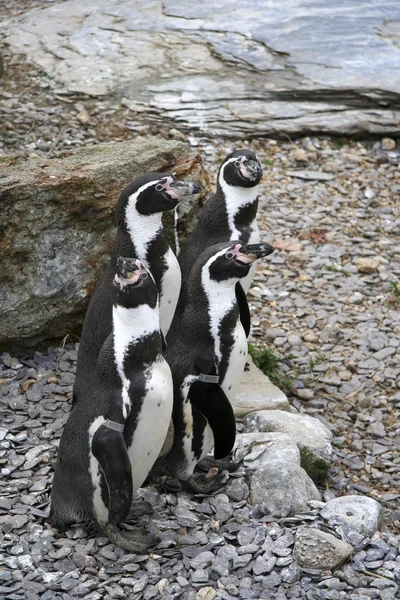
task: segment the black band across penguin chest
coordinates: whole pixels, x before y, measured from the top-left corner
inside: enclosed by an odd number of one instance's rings
[[[166,257],[169,247],[165,235],[162,231],[159,231],[155,238],[152,239],[149,243],[146,255],[146,261],[149,269],[157,285],[160,293],[161,291],[161,284],[163,276],[168,267]]]
[[[248,243],[252,234],[254,230],[254,223],[255,223],[258,205],[258,199],[256,201],[246,205],[239,208],[234,218],[234,223],[235,227],[240,233],[239,239],[244,242]]]
[[[220,325],[220,346],[221,358],[218,367],[218,372],[220,379],[220,384],[224,381],[228,367],[230,358],[235,340],[235,333],[238,317],[238,309],[235,305],[223,318]]]

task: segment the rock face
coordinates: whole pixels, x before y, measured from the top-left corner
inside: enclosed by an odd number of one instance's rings
[[[353,554],[353,549],[351,545],[344,541],[339,539],[332,535],[314,528],[306,527],[301,527],[297,530],[293,555],[296,561],[301,567],[308,568],[326,570],[331,570],[337,567]]]
[[[114,237],[114,206],[121,190],[140,174],[151,171],[175,171],[178,177],[198,180],[203,187],[202,198],[207,191],[207,180],[198,155],[182,143],[157,140],[102,144],[57,158],[50,159],[17,157],[3,157],[0,166],[0,183],[2,195],[2,208],[0,216],[1,277],[0,290],[0,348],[26,347],[45,339],[59,338],[79,330],[89,297],[108,260]],[[200,199],[191,197],[181,203],[179,210],[178,234],[188,231]],[[174,243],[174,230],[170,227],[171,242]],[[174,215],[168,215],[170,226]]]
[[[231,136],[295,134],[318,132],[339,134],[374,133],[398,135],[400,111],[400,7],[397,0],[364,0],[361,11],[359,0],[342,1],[288,0],[284,3],[277,0],[244,0],[233,7],[229,0],[212,0],[183,3],[179,0],[159,0],[149,3],[144,0],[71,0],[31,11],[14,21],[3,23],[13,51],[24,53],[67,89],[95,95],[118,94],[138,117],[157,122],[171,120],[180,128]]]
[[[253,432],[255,433],[238,434],[234,455],[236,461],[242,460],[248,473],[250,489],[250,503],[259,506],[264,510],[275,516],[286,516],[308,509],[308,501],[313,500],[320,500],[320,495],[315,485],[306,472],[300,465],[300,452],[296,443],[289,435],[274,432],[270,433]]]
[[[238,393],[232,403],[235,415],[238,419],[245,416],[249,413],[260,410],[281,410],[290,411],[291,408],[286,396],[278,387],[274,385],[264,373],[254,365],[253,361],[249,355],[247,361],[250,367],[249,370],[243,373]]]
[[[262,410],[249,414],[244,421],[246,431],[279,432],[289,434],[299,447],[301,458],[301,465],[316,484],[322,484],[325,480],[328,474],[332,453],[331,441],[332,435],[328,428],[315,418],[306,415],[294,414],[287,412],[276,410]]]

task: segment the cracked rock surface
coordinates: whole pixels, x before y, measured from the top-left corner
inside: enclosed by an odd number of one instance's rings
[[[67,0],[31,10],[22,16],[4,23],[3,30],[13,51],[25,53],[30,61],[40,67],[58,90],[100,96],[114,95],[122,99],[134,117],[144,122],[162,123],[167,120],[182,129],[223,136],[320,133],[396,133],[400,112],[400,27],[400,8],[397,0],[364,0],[361,8],[359,0],[318,2],[306,0],[269,1],[245,0],[232,6],[230,0],[196,0],[189,5],[178,0],[159,0],[149,3],[145,0]]]

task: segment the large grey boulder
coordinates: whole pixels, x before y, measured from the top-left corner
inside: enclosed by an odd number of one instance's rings
[[[26,347],[40,341],[59,338],[79,331],[89,297],[109,258],[114,238],[114,207],[121,190],[139,175],[151,171],[175,171],[178,177],[198,180],[203,187],[202,198],[207,191],[207,178],[197,153],[181,142],[157,140],[139,140],[129,142],[102,144],[50,159],[15,156],[2,157],[0,164],[0,183],[2,204],[0,214],[1,279],[0,288],[0,348]],[[193,196],[180,203],[178,233],[181,237],[191,227],[200,199]],[[172,243],[174,244],[173,215],[168,215]]]
[[[289,435],[280,433],[255,433],[238,434],[234,452],[234,460],[243,462],[248,474],[250,490],[250,504],[259,506],[268,513],[281,517],[300,512],[308,509],[308,501],[313,500],[320,500],[320,493],[311,479],[300,465],[300,452],[296,443]]]
[[[332,435],[328,428],[317,419],[306,415],[292,413],[280,410],[261,410],[247,415],[244,420],[245,428],[246,432],[258,431],[265,432],[272,432],[274,431],[289,434],[296,443],[300,449],[301,461],[301,465],[316,484],[321,484],[325,481],[327,477],[332,455],[332,450],[331,443]]]
[[[400,80],[400,3],[396,0],[357,0],[338,1],[334,0],[243,0],[232,5],[231,0],[205,0],[200,2],[129,0],[70,0],[34,9],[13,20],[3,21],[4,30],[13,51],[24,53],[50,75],[49,79],[71,91],[97,95],[117,94],[131,110],[136,119],[161,123],[172,120],[180,129],[197,130],[215,135],[243,136],[307,134],[317,132],[348,135],[358,133],[389,134],[398,135]]]

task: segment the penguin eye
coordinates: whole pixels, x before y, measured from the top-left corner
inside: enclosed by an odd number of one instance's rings
[[[144,279],[148,278],[148,273],[144,272],[143,274],[142,272],[141,278]]]
[[[158,190],[158,192],[163,190],[164,188],[163,184],[159,183],[157,185],[156,183],[155,189],[157,192]]]
[[[228,259],[232,259],[234,256],[235,255],[231,252],[227,252],[225,256]]]
[[[241,164],[240,161],[235,161],[234,164],[235,167],[238,168],[242,165]]]

